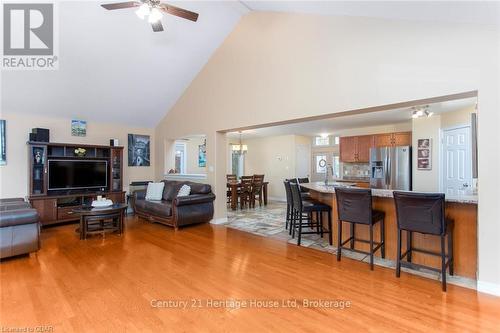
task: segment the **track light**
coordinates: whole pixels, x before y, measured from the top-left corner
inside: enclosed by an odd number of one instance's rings
[[[434,113],[428,109],[430,107],[427,105],[423,106],[414,107],[412,108],[412,112],[411,117],[414,119],[426,116],[427,117],[431,117]]]

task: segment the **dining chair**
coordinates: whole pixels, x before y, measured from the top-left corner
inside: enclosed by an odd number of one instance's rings
[[[257,197],[259,201],[259,206],[262,206],[263,200],[262,192],[263,188],[264,179],[264,175],[263,174],[261,175],[253,175],[252,195],[251,202],[252,206],[255,207],[255,202]]]
[[[237,182],[237,176],[233,174],[227,174],[226,177],[227,183],[233,183]],[[226,192],[227,199],[227,203],[231,203],[232,194],[230,189],[228,188]]]
[[[239,195],[240,205],[241,208],[243,208],[248,204],[249,208],[251,205],[252,188],[253,182],[253,176],[242,176],[241,178],[240,176],[241,183],[241,187]]]

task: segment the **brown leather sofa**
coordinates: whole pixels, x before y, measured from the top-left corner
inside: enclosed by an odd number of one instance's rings
[[[214,208],[213,203],[215,196],[212,192],[210,185],[197,183],[186,181],[174,181],[164,180],[165,185],[161,201],[149,201],[145,199],[146,191],[135,191],[132,204],[135,212],[138,216],[151,221],[160,223],[177,228],[188,225],[208,222],[213,218]],[[191,187],[191,193],[189,196],[177,197],[179,190],[185,183]]]
[[[40,247],[40,230],[39,217],[37,211],[31,208],[30,204],[26,202],[21,198],[13,198],[11,199],[0,199],[0,258],[5,258],[38,251]]]

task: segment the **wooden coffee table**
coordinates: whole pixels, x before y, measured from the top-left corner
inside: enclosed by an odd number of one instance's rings
[[[85,207],[77,208],[72,211],[80,216],[80,225],[77,231],[80,235],[80,240],[86,239],[88,234],[100,233],[104,235],[107,232],[113,232],[118,231],[119,235],[123,233],[123,224],[125,212],[128,206],[125,204],[117,203],[110,206],[101,208]]]

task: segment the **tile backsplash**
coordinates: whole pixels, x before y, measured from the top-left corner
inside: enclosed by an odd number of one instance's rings
[[[353,177],[358,178],[362,177],[363,178],[368,178],[370,175],[370,168],[368,163],[343,163],[342,168],[342,174],[343,178],[348,178]]]

